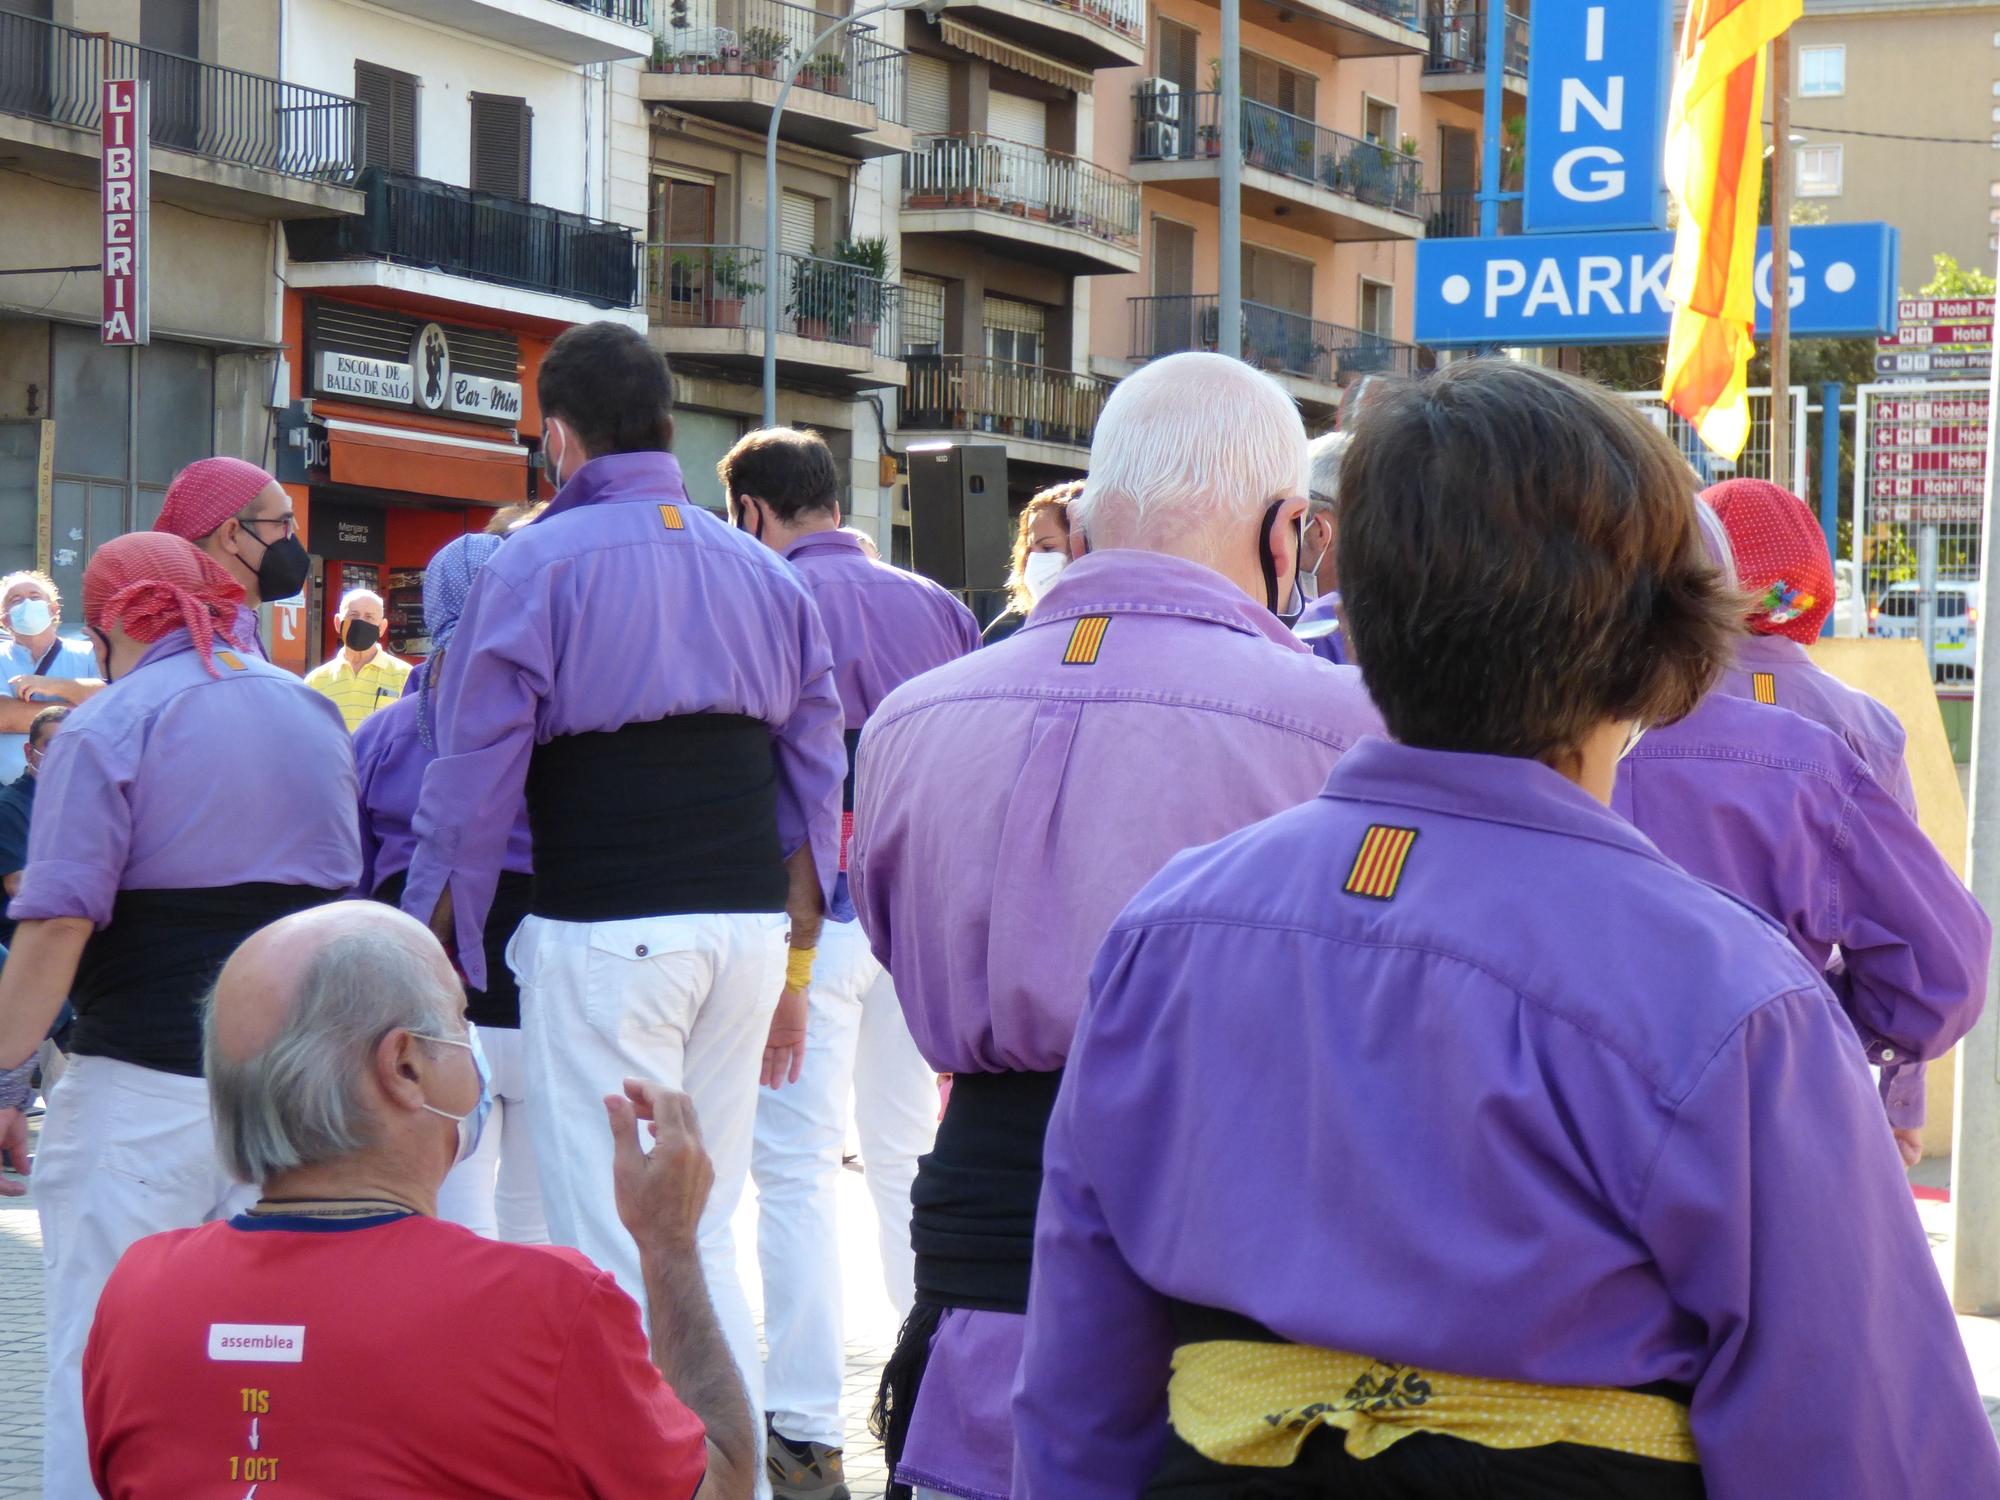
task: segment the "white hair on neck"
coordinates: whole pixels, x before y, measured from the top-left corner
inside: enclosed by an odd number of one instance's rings
[[[373,602],[378,608],[386,609],[386,604],[382,596],[372,589],[361,587],[348,590],[341,597],[337,614],[338,618],[347,616],[354,605],[364,600]]]
[[[1341,458],[1352,434],[1345,431],[1331,431],[1312,441],[1309,447],[1310,475],[1309,485],[1312,504],[1316,509],[1336,507],[1338,501]]]
[[[1256,523],[1276,498],[1306,495],[1308,483],[1307,439],[1295,401],[1273,378],[1223,354],[1186,352],[1156,360],[1116,385],[1097,423],[1083,492],[1069,503],[1069,518],[1097,545],[1155,545],[1171,539],[1197,540]]]

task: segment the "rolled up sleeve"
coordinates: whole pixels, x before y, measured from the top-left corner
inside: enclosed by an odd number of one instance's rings
[[[129,797],[135,757],[90,728],[71,728],[52,739],[42,765],[21,887],[7,909],[14,921],[82,917],[100,928],[109,922],[130,851],[132,819]]]

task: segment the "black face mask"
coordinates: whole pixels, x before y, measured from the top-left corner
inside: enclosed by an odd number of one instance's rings
[[[349,622],[346,626],[343,639],[346,646],[355,651],[365,651],[372,647],[379,641],[381,634],[380,627],[369,621],[357,619]]]
[[[1306,603],[1296,570],[1303,563],[1304,527],[1302,514],[1295,552],[1295,570],[1290,591],[1282,609],[1279,602],[1275,559],[1269,543],[1270,529],[1278,511],[1287,501],[1282,498],[1272,503],[1260,520],[1258,536],[1259,557],[1267,596],[1267,607],[1284,625],[1291,626],[1303,615]]]
[[[279,541],[267,544],[256,571],[259,596],[267,603],[290,598],[299,593],[310,571],[310,557],[296,536],[288,536]]]
[[[86,626],[86,632],[90,638],[98,656],[98,665],[104,681],[108,684],[114,679],[110,668],[110,659],[111,655],[109,638],[94,628]]]
[[[761,542],[762,538],[762,521],[747,504],[739,502],[737,509],[737,528]],[[754,526],[749,524],[753,519],[758,523]]]

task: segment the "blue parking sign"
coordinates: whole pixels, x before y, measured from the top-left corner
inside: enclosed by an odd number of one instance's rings
[[[1672,65],[1669,0],[1535,0],[1530,19],[1524,206],[1524,227],[1531,233],[1667,227],[1663,144]]]

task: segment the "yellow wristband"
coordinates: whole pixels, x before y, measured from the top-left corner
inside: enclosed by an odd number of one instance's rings
[[[817,948],[792,948],[788,949],[786,973],[786,988],[795,991],[806,991],[809,987]]]

